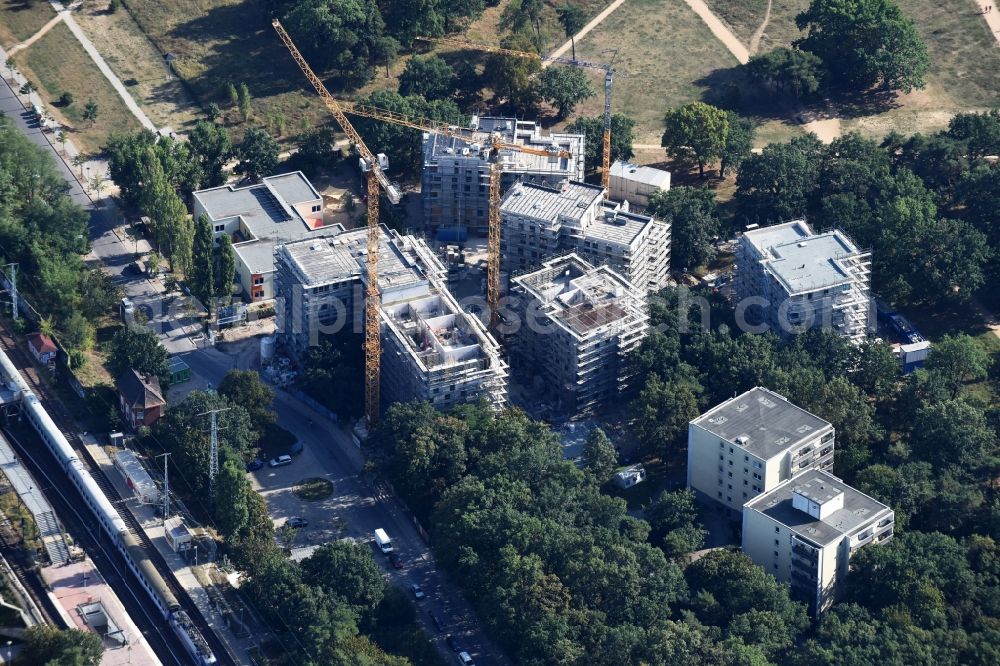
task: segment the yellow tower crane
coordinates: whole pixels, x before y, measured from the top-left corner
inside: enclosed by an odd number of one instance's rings
[[[380,404],[380,367],[381,345],[379,325],[381,299],[378,282],[378,260],[380,241],[379,210],[379,186],[383,189],[390,202],[398,203],[401,197],[399,189],[389,181],[378,158],[372,153],[344,114],[343,110],[305,60],[279,21],[275,19],[272,25],[292,56],[360,155],[362,168],[366,173],[368,218],[367,223],[367,250],[366,259],[367,277],[364,350],[365,356],[365,413],[369,428],[378,420]]]
[[[611,111],[613,80],[615,72],[612,65],[618,53],[618,49],[612,49],[612,57],[609,63],[598,63],[572,58],[548,57],[533,53],[481,44],[459,39],[445,38],[417,37],[423,41],[462,48],[468,48],[484,52],[536,60],[544,64],[553,63],[584,68],[598,69],[605,72],[604,88],[605,92],[603,124],[602,186],[607,190],[610,184],[611,124],[612,115]]]

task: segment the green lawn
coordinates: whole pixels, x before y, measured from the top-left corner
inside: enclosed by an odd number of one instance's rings
[[[70,133],[71,140],[87,152],[97,152],[106,142],[107,136],[113,131],[131,131],[139,128],[140,124],[128,110],[117,93],[67,27],[59,23],[30,47],[14,55],[17,66],[27,78],[37,86],[49,112],[74,129]],[[90,97],[98,104],[99,114],[93,126],[82,118],[85,105]],[[59,107],[52,105],[66,90],[74,96],[74,103],[68,107]]]
[[[55,13],[49,3],[36,1],[32,2],[13,0],[5,0],[0,6],[0,45],[6,49],[25,40],[36,32],[46,23],[54,17]]]
[[[629,0],[577,44],[578,57],[601,61],[607,58],[607,49],[619,48],[616,67],[620,74],[615,80],[613,108],[636,119],[636,143],[659,143],[663,129],[662,120],[667,108],[700,99],[705,91],[714,85],[724,85],[731,80],[730,70],[738,65],[737,61],[714,37],[698,16],[681,0]],[[603,95],[599,94],[579,106],[578,115],[599,115],[603,110]],[[593,72],[595,89],[603,91],[603,80],[599,72]]]

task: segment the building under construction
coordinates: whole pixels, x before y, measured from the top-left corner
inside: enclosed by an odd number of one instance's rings
[[[424,221],[428,234],[442,240],[461,241],[467,233],[486,235],[489,216],[489,145],[484,144],[426,132],[423,136],[424,165],[422,175],[422,197]],[[506,192],[517,180],[529,178],[554,184],[566,179],[582,180],[584,176],[584,160],[585,138],[582,134],[555,133],[543,134],[539,125],[534,122],[503,118],[473,116],[469,129],[480,132],[484,137],[497,132],[503,142],[547,150],[549,155],[536,155],[510,150],[502,150],[499,157],[502,174],[501,189]],[[558,151],[568,152],[572,157],[558,156]]]
[[[571,180],[550,184],[523,182],[515,184],[506,194],[501,205],[501,253],[504,269],[514,272],[529,270],[539,265],[547,258],[559,253],[573,252],[593,265],[608,265],[641,290],[658,291],[666,286],[669,276],[670,244],[670,224],[644,215],[630,212],[628,203],[610,202],[603,187]]]
[[[379,254],[379,289],[381,296],[381,388],[384,404],[423,399],[442,409],[483,399],[498,409],[507,405],[507,369],[497,342],[477,318],[464,312],[446,287],[446,269],[423,241],[382,227]],[[335,334],[346,329],[361,332],[364,309],[366,244],[366,229],[358,229],[333,236],[290,243],[279,247],[275,254],[277,291],[283,302],[279,318],[281,340],[294,356],[300,356],[309,345],[317,344],[321,333]]]
[[[627,355],[638,347],[649,329],[645,291],[637,287],[607,266],[592,266],[574,253],[546,260],[539,269],[513,278],[518,327],[511,337],[512,369],[522,382],[546,396],[555,414],[573,416],[589,413],[616,400],[631,387],[632,375]]]

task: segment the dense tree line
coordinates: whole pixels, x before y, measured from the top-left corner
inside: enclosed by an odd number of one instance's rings
[[[739,224],[772,222],[806,216],[817,229],[837,227],[849,234],[858,245],[873,250],[873,291],[894,302],[938,304],[944,301],[965,300],[983,286],[1000,264],[1000,236],[993,212],[1000,201],[1000,171],[982,156],[1000,148],[1000,115],[996,111],[984,114],[957,114],[947,130],[930,136],[916,135],[907,139],[892,132],[881,145],[852,132],[825,146],[812,134],[780,144],[769,144],[761,153],[747,157],[738,170],[736,202]]]
[[[27,140],[6,117],[0,116],[0,222],[0,264],[16,263],[18,287],[44,317],[42,328],[48,333],[55,333],[66,348],[72,352],[89,349],[94,343],[96,321],[114,306],[120,292],[112,283],[109,275],[98,268],[88,268],[81,258],[89,249],[88,214],[67,196],[68,187],[48,153]],[[84,362],[81,354],[73,353],[72,363]]]

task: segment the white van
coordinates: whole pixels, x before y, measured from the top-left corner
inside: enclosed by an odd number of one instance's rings
[[[386,532],[381,528],[377,528],[374,532],[374,538],[377,545],[383,554],[387,554],[393,552],[393,547],[390,539]]]

